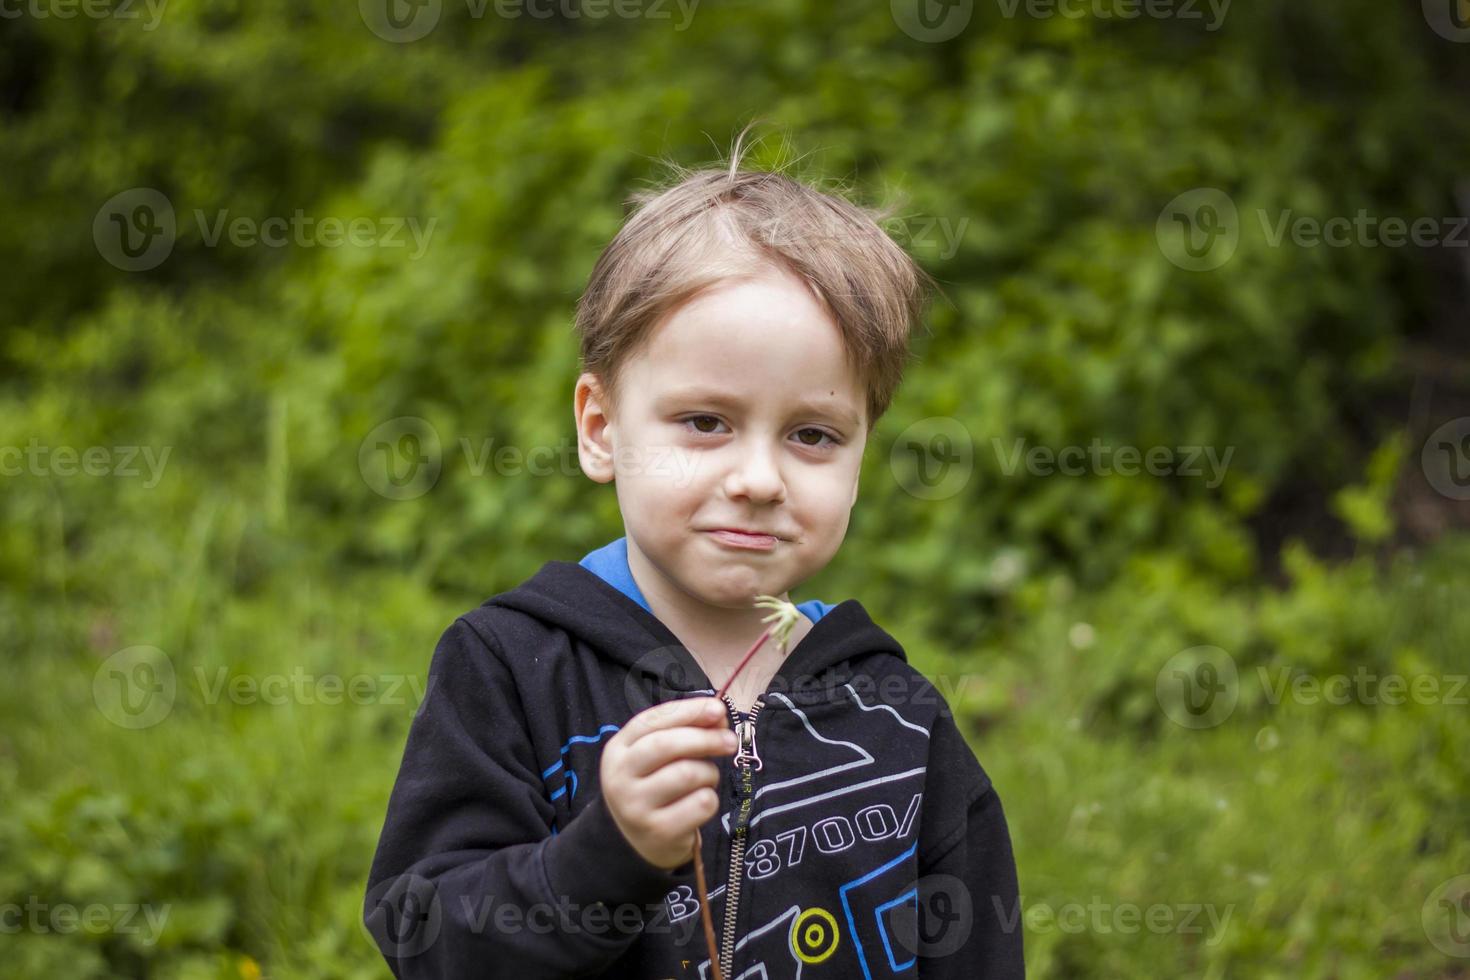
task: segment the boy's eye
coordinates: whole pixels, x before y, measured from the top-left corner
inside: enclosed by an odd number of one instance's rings
[[[684,420],[686,424],[691,424],[695,425],[696,430],[705,434],[709,434],[715,431],[711,428],[703,428],[699,423],[707,421],[717,427],[720,420],[713,416],[707,415],[697,415]]]
[[[804,445],[815,447],[819,447],[824,444],[820,441],[825,438],[833,446],[838,445],[839,441],[829,433],[824,430],[813,427],[808,427],[801,430],[798,434],[799,439],[804,434],[815,434],[817,441],[811,442],[801,439]]]

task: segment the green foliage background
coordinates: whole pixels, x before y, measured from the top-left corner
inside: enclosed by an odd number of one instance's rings
[[[1416,2],[1269,0],[1232,7],[1217,31],[1187,19],[1004,16],[1008,4],[978,5],[958,37],[930,44],[901,31],[891,5],[784,0],[699,5],[691,18],[505,17],[449,1],[427,38],[395,44],[373,35],[356,4],[170,0],[159,20],[20,15],[0,36],[0,445],[172,447],[161,481],[24,472],[0,477],[0,640],[10,675],[0,695],[0,903],[168,904],[162,933],[20,931],[2,939],[6,975],[157,978],[388,975],[358,920],[367,867],[415,704],[209,703],[200,688],[220,675],[424,676],[434,640],[451,618],[556,559],[572,560],[622,532],[613,493],[569,468],[548,477],[478,475],[462,445],[572,447],[573,304],[631,189],[662,177],[657,158],[713,163],[752,115],[771,123],[750,162],[846,183],[865,204],[901,198],[911,251],[944,285],[899,398],[872,436],[848,542],[802,597],[859,598],[927,673],[950,678],[977,752],[1006,800],[1026,906],[1210,904],[1233,915],[1219,934],[1055,928],[1027,919],[1028,966],[1036,977],[1457,977],[1470,966],[1429,944],[1421,914],[1436,885],[1470,870],[1470,715],[1461,704],[1273,704],[1265,679],[1277,673],[1462,677],[1470,667],[1470,541],[1462,503],[1428,496],[1446,516],[1434,540],[1403,533],[1401,504],[1423,480],[1408,353],[1428,347],[1466,389],[1461,258],[1445,249],[1273,246],[1248,216],[1234,258],[1207,274],[1175,268],[1160,251],[1154,224],[1170,199],[1198,186],[1224,189],[1243,214],[1454,216],[1469,146],[1470,49],[1434,34]],[[210,246],[193,215],[292,216],[399,216],[434,222],[428,248]],[[1017,439],[1034,446],[1232,447],[1226,479],[1036,475],[1002,465]],[[134,186],[162,191],[179,217],[174,250],[157,268],[129,274],[103,261],[91,230],[104,201]],[[164,650],[180,678],[178,702],[159,725],[125,731],[99,712],[92,683],[107,656],[139,644]],[[431,493],[391,501],[363,479],[358,450],[373,427],[402,415],[427,418],[443,442],[443,469]],[[909,424],[937,415],[959,421],[974,439],[974,473],[958,496],[925,501],[896,481],[889,454]],[[1219,646],[1240,668],[1239,706],[1221,726],[1193,731],[1168,720],[1154,682],[1173,654]],[[964,233],[954,249],[918,232],[930,218]]]

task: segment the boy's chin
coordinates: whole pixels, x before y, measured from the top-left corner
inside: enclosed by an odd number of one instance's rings
[[[710,575],[706,572],[690,591],[709,605],[726,609],[746,609],[751,608],[757,595],[766,594],[780,595],[786,590],[770,575],[743,574],[735,575]]]

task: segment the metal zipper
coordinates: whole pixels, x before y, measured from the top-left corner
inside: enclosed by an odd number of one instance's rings
[[[727,887],[725,897],[725,919],[719,954],[722,976],[731,978],[735,941],[734,933],[743,871],[743,857],[747,841],[747,829],[753,797],[753,772],[763,767],[756,749],[755,720],[764,702],[758,698],[753,704],[748,718],[743,722],[739,721],[733,700],[727,694],[722,696],[726,703],[732,724],[738,736],[739,747],[734,758],[734,763],[740,774],[740,803],[733,828]]]

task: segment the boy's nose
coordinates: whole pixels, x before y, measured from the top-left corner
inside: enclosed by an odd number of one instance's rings
[[[742,453],[726,478],[726,491],[730,497],[744,497],[765,502],[781,502],[785,496],[784,479],[770,450],[753,448]]]

